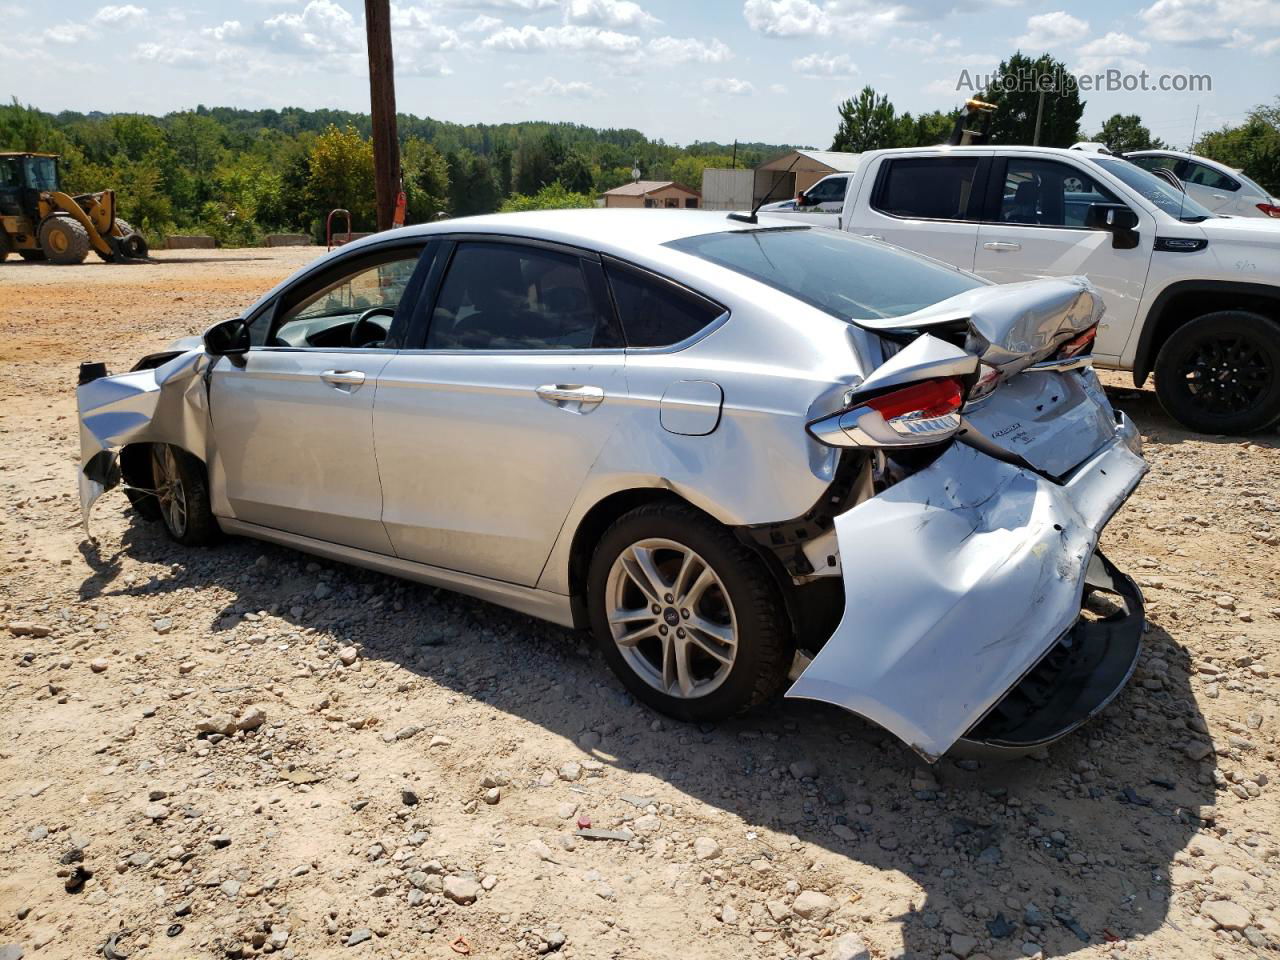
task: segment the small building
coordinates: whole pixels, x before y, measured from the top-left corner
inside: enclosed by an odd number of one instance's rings
[[[860,154],[802,149],[789,152],[751,170],[727,170],[707,168],[703,172],[703,206],[712,209],[746,209],[766,200],[771,201],[788,200],[829,174],[854,171]]]
[[[701,196],[698,192],[674,181],[651,181],[641,180],[611,189],[603,194],[604,206],[610,208],[697,208],[701,206]]]

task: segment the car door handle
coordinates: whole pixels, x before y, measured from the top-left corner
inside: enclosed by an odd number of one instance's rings
[[[329,370],[321,373],[321,379],[334,386],[357,386],[363,384],[366,378],[363,372],[355,370]]]
[[[867,239],[870,239],[878,241],[884,241],[884,237],[880,235],[872,234],[863,234],[862,236]]]
[[[1021,244],[1016,242],[996,241],[983,243],[983,248],[987,250],[999,252],[1009,252],[1021,250]]]
[[[536,394],[542,399],[557,406],[564,404],[576,404],[583,407],[596,405],[602,402],[605,396],[604,389],[595,386],[581,385],[550,384],[540,386],[535,389]]]

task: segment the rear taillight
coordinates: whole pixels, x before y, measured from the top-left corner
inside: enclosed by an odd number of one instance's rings
[[[816,439],[829,446],[886,449],[918,447],[941,443],[953,437],[961,425],[960,410],[964,402],[964,381],[949,377],[922,381],[864,399],[853,398],[850,408],[808,424],[809,433]]]
[[[1268,203],[1257,203],[1257,209],[1267,216],[1275,218],[1280,218],[1280,206],[1275,205]]]
[[[896,429],[901,425],[933,420],[953,414],[960,409],[963,402],[963,390],[958,380],[948,378],[927,381],[869,399],[865,405],[880,413],[888,423]]]
[[[1097,333],[1097,325],[1095,324],[1067,342],[1063,343],[1055,355],[1059,359],[1067,359],[1091,352]]]

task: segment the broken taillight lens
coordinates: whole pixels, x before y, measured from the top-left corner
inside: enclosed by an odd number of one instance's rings
[[[1055,355],[1057,359],[1067,359],[1091,352],[1097,333],[1097,325],[1095,324],[1067,342],[1063,343]]]

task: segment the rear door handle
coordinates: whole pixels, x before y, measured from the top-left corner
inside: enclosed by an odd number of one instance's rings
[[[320,374],[321,379],[334,386],[358,386],[365,382],[365,374],[357,370],[328,370]]]
[[[983,243],[983,248],[987,250],[999,252],[1009,252],[1021,250],[1021,244],[1016,242],[996,241]]]
[[[535,392],[540,398],[554,405],[572,408],[593,407],[603,401],[605,394],[603,389],[597,386],[581,385],[549,384],[536,387]]]

